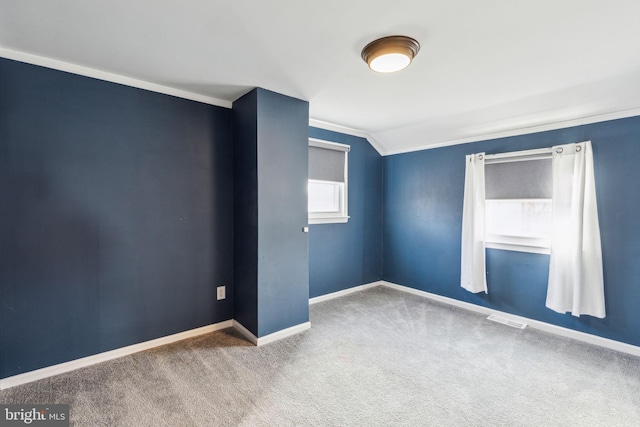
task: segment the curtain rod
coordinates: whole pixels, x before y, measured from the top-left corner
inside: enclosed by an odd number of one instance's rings
[[[539,160],[547,159],[552,157],[552,147],[547,147],[547,148],[527,150],[517,151],[485,155],[485,164],[522,161]]]
[[[513,162],[548,159],[553,156],[554,147],[546,147],[546,148],[499,153],[484,155],[485,164]],[[582,150],[582,143],[575,143],[575,151],[578,152]],[[562,153],[564,148],[558,145],[555,149],[557,153]]]

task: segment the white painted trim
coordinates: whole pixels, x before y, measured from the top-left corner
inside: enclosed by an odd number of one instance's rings
[[[309,121],[309,126],[345,134],[359,137],[367,139],[370,145],[382,156],[386,155],[385,151],[382,147],[370,134],[366,132],[361,130],[340,125],[316,119],[310,118]]]
[[[359,137],[363,138],[367,138],[370,136],[367,132],[357,129],[316,119],[310,118],[309,121],[309,126],[341,133]]]
[[[0,379],[0,390],[6,389],[100,363],[200,335],[228,328],[233,327],[256,346],[264,345],[299,333],[311,328],[311,323],[307,322],[258,338],[236,320],[229,320],[190,330],[144,342],[55,365],[13,376]],[[329,300],[375,287],[382,286],[423,297],[435,301],[486,315],[496,314],[509,320],[528,324],[529,327],[550,333],[590,344],[640,357],[640,347],[586,333],[507,313],[481,306],[434,294],[385,281],[380,281],[358,286],[309,299],[309,305]]]
[[[381,156],[385,156],[388,155],[386,150],[383,145],[379,142],[371,135],[370,135],[366,138],[369,143]]]
[[[232,323],[232,327],[235,329],[242,335],[252,343],[252,344],[257,345],[258,339],[258,338],[239,322],[233,319]]]
[[[350,145],[323,140],[315,138],[309,138],[309,146],[312,147],[322,148],[326,149],[346,152],[350,152]]]
[[[278,331],[262,337],[258,338],[256,346],[259,346],[268,344],[297,334],[305,331],[311,328],[311,322],[306,322],[301,324],[297,325]]]
[[[378,286],[385,285],[383,284],[387,283],[382,281],[372,282],[372,283],[355,286],[350,288],[319,296],[308,299],[310,305],[329,300],[337,298],[368,289]]]
[[[89,77],[164,94],[208,104],[226,108],[232,108],[232,102],[171,87],[100,70],[50,58],[0,47],[0,57],[53,69],[67,72],[78,75]]]
[[[448,146],[546,131],[636,116],[640,116],[640,107],[626,110],[545,124],[486,134],[396,150],[386,150],[369,132],[312,118],[309,119],[309,126],[355,136],[367,139],[370,145],[382,156],[412,152]],[[232,101],[225,100],[130,77],[42,56],[0,47],[0,57],[89,77],[186,99],[226,108],[232,108]]]
[[[310,322],[307,322],[287,328],[259,338],[257,337],[239,322],[233,319],[233,327],[253,344],[257,346],[265,345],[288,337],[305,331],[311,328]]]
[[[341,223],[347,223],[350,217],[350,216],[323,217],[313,217],[309,216],[308,220],[308,224],[311,225],[318,224]]]
[[[515,136],[525,135],[552,130],[562,129],[566,128],[631,117],[640,116],[640,107],[631,109],[567,120],[527,127],[486,134],[482,134],[459,139],[451,140],[414,147],[395,150],[385,150],[379,153],[384,156],[413,152],[449,146]]]
[[[492,133],[476,135],[458,139],[450,140],[408,148],[393,150],[385,149],[383,145],[376,141],[372,134],[365,131],[324,121],[313,119],[308,120],[310,126],[364,138],[372,145],[381,156],[385,156],[420,151],[437,148],[468,143],[483,141],[513,136],[517,136],[590,124],[612,120],[627,118],[636,116],[640,116],[640,107],[608,113],[601,114],[568,120],[555,122],[528,127],[524,127]]]
[[[309,329],[311,325],[309,321],[265,336],[257,339],[253,334],[238,322],[234,320],[228,320],[222,322],[139,343],[105,352],[47,367],[17,375],[0,379],[0,390],[6,389],[68,372],[150,349],[201,335],[232,327],[237,330],[255,345],[260,346],[291,336]]]
[[[640,357],[640,347],[606,338],[578,331],[523,317],[481,306],[438,295],[392,283],[383,281],[382,286],[416,295],[442,303],[454,306],[478,313],[486,315],[496,314],[507,319],[522,323],[526,323],[531,328],[601,347]]]
[[[344,154],[344,175],[343,180],[339,186],[339,211],[334,213],[328,212],[308,212],[308,224],[346,223],[349,221],[348,206],[349,199],[348,195],[349,189],[348,181],[349,173],[349,157],[350,145],[321,140],[316,138],[309,138],[309,146],[338,151]],[[329,183],[336,183],[332,181],[325,181],[309,179],[309,184],[311,181]]]
[[[51,366],[9,377],[0,380],[0,390],[1,390],[68,372],[125,356],[178,341],[204,334],[232,327],[233,323],[231,319],[222,322],[186,331],[163,337],[124,347]]]

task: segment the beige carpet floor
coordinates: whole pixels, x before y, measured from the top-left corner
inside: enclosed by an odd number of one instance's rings
[[[532,330],[518,330],[488,321],[481,316],[387,288],[379,287],[310,306],[312,330],[262,347],[253,347],[232,329],[216,332],[0,392],[1,403],[70,403],[72,425],[85,426],[640,426],[640,359]]]

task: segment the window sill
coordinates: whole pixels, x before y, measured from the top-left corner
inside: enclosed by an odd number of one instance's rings
[[[485,248],[492,249],[505,250],[530,253],[543,254],[550,255],[550,248],[516,244],[501,243],[485,242]]]
[[[339,223],[347,223],[349,218],[348,216],[344,217],[336,217],[314,218],[309,218],[308,221],[309,224],[318,224]]]

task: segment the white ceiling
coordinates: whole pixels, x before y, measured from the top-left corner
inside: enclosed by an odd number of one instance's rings
[[[365,132],[381,153],[388,154],[515,133],[541,126],[558,126],[576,119],[591,120],[640,114],[640,0],[393,0],[306,1],[302,0],[134,0],[20,0],[0,0],[0,56],[15,57],[22,52],[198,94],[224,106],[256,86],[310,101],[311,118]],[[421,52],[408,69],[388,76],[370,71],[360,57],[362,47],[377,37],[397,34],[408,35],[421,42]]]

